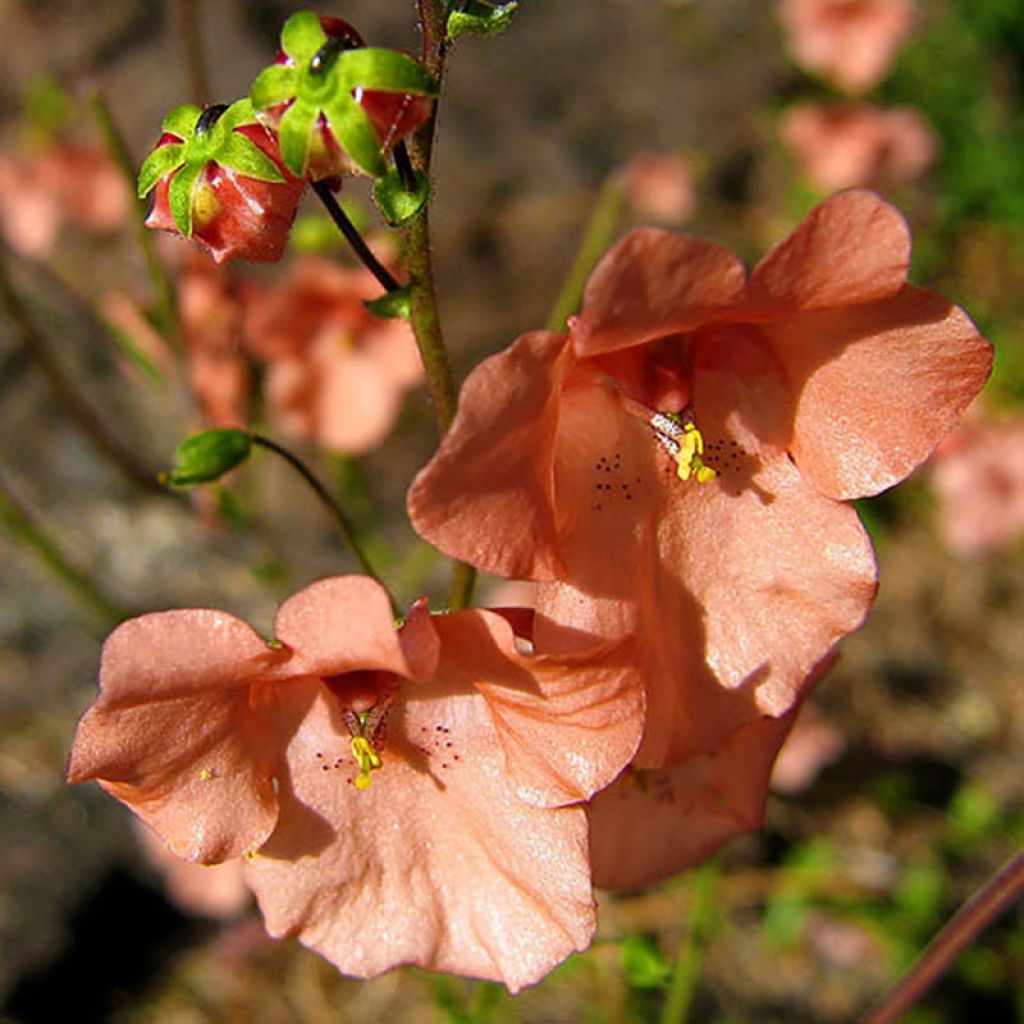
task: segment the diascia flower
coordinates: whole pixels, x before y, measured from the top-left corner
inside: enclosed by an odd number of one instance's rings
[[[520,653],[507,620],[481,609],[433,617],[421,601],[397,631],[383,588],[363,577],[340,577],[312,584],[281,606],[270,645],[236,617],[212,610],[169,611],[129,620],[110,635],[103,650],[99,698],[80,723],[68,767],[71,782],[94,779],[138,814],[178,856],[210,864],[247,854],[245,873],[273,936],[294,934],[347,973],[367,977],[405,963],[503,981],[513,990],[535,981],[571,952],[587,946],[594,926],[585,811],[577,804],[615,777],[637,746],[642,716],[627,646],[603,648],[578,658],[550,659]]]
[[[636,768],[661,768],[720,746],[731,732],[762,717],[787,715],[831,645],[861,623],[874,595],[876,575],[872,549],[848,500],[877,493],[907,476],[951,428],[990,372],[991,348],[960,309],[906,281],[911,242],[901,215],[872,193],[846,192],[820,205],[748,275],[733,254],[710,242],[650,227],[633,231],[604,256],[586,285],[581,312],[565,334],[533,332],[479,366],[465,383],[453,429],[411,487],[408,505],[415,528],[443,551],[492,573],[541,581],[535,640],[544,651],[571,649],[581,638],[634,636],[648,691],[647,725]]]
[[[381,442],[395,422],[404,393],[422,379],[423,368],[411,326],[403,319],[379,320],[370,313],[363,301],[379,296],[380,285],[369,271],[348,269],[325,260],[309,258],[296,262],[288,278],[278,286],[253,295],[246,312],[247,340],[252,353],[266,362],[265,395],[271,416],[288,431],[329,449],[352,454],[367,451]]]

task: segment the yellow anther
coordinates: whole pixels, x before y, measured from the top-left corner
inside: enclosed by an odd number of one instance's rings
[[[693,476],[698,483],[707,483],[718,475],[716,470],[705,464],[702,457],[704,450],[704,441],[700,430],[692,423],[685,423],[683,427],[682,435],[678,438],[679,451],[675,456],[678,477],[686,482]]]
[[[357,789],[367,789],[371,782],[370,772],[381,768],[382,764],[381,758],[368,739],[363,736],[356,736],[351,739],[351,747],[352,753],[359,766],[359,773],[354,782]]]
[[[204,768],[197,772],[197,778],[202,781],[208,781],[214,779],[214,772],[208,768]]]

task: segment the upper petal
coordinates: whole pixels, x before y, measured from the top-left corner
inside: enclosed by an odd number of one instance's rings
[[[371,578],[351,575],[324,579],[310,585],[283,603],[275,620],[275,636],[295,652],[296,663],[304,673],[322,678],[362,669],[373,669],[391,672],[406,678],[432,674],[432,666],[414,663],[401,644],[395,625],[389,600],[383,587]]]
[[[549,332],[536,332],[520,337],[509,349],[484,361],[468,377],[462,389],[456,418],[432,460],[416,475],[408,495],[408,511],[415,530],[444,552],[494,574],[520,578],[552,578],[559,570],[552,490],[552,451],[558,419],[558,402],[566,338]]]
[[[572,329],[574,349],[581,356],[589,356],[643,343],[665,335],[691,330],[734,302],[743,289],[747,273],[741,262],[727,249],[704,240],[657,228],[639,228],[630,232],[601,258],[585,287],[581,312]]]
[[[588,806],[591,852],[595,886],[630,891],[656,883],[702,861],[732,837],[761,827],[769,780],[775,757],[791,728],[796,714],[795,710],[779,719],[765,718],[746,725],[725,738],[718,747],[665,770],[649,771],[628,770],[616,783],[598,795]]]
[[[908,285],[893,297],[862,306],[822,311],[764,325],[760,328],[781,361],[794,400],[792,452],[803,474],[823,493],[835,498],[848,499],[874,494],[900,481],[917,467],[952,428],[983,385],[991,368],[992,349],[963,311],[930,292]]]
[[[584,813],[580,808],[542,809],[528,806],[516,796],[506,779],[504,756],[483,698],[472,692],[434,685],[399,695],[393,707],[383,765],[365,791],[351,785],[355,765],[333,756],[343,741],[324,691],[288,748],[290,774],[282,788],[282,812],[279,828],[245,871],[273,935],[294,934],[346,973],[369,978],[404,963],[504,982],[513,992],[538,980],[571,952],[586,947],[594,927]]]
[[[629,643],[618,643],[560,658],[518,653],[512,629],[505,619],[488,611],[471,610],[437,618],[436,626],[443,642],[439,677],[475,688],[485,699],[507,758],[507,766],[519,797],[534,805],[553,806],[586,800],[618,775],[635,751],[643,728],[643,682]]]
[[[878,196],[868,191],[852,190],[835,195],[815,208],[798,226],[791,236],[766,255],[754,269],[743,300],[756,318],[772,318],[791,312],[870,302],[893,295],[905,284],[910,258],[910,234],[902,215]]]

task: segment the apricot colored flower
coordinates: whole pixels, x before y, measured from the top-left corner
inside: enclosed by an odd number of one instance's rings
[[[993,420],[979,413],[948,438],[938,450],[932,464],[931,482],[939,503],[939,528],[948,547],[958,553],[968,555],[1005,550],[1024,534],[1024,417],[1016,416]]]
[[[533,982],[590,939],[594,925],[584,810],[577,805],[616,776],[635,748],[642,723],[627,646],[603,648],[574,658],[542,658],[520,653],[508,622],[491,612],[474,610],[433,617],[421,601],[397,631],[383,588],[363,577],[340,577],[313,584],[284,603],[275,621],[276,641],[269,645],[243,622],[221,611],[189,610],[148,614],[119,626],[104,644],[99,698],[79,725],[68,769],[71,782],[95,779],[148,823],[178,856],[210,864],[246,854],[245,874],[274,937],[293,933],[347,973],[368,978],[403,963],[504,981],[513,990]]]
[[[62,224],[69,223],[85,230],[101,233],[115,231],[126,221],[129,210],[129,197],[123,180],[116,167],[103,151],[95,147],[66,143],[33,155],[0,157],[0,233],[15,251],[34,258],[44,258],[52,252]]]
[[[693,213],[696,204],[693,166],[684,156],[669,152],[647,152],[638,154],[619,170],[617,178],[633,210],[638,216],[667,224],[678,224],[688,219]]]
[[[937,149],[936,139],[921,114],[912,108],[881,109],[865,105],[835,105],[798,104],[784,112],[779,127],[781,139],[797,158],[806,179],[823,190],[831,191],[853,187],[889,187],[911,181],[921,176],[934,162]]]
[[[848,93],[857,94],[868,90],[884,77],[894,57],[913,31],[915,17],[914,0],[779,0],[778,14],[792,59],[806,70],[820,75]]]
[[[911,240],[900,214],[871,193],[847,191],[820,205],[748,275],[734,255],[711,242],[652,228],[634,230],[605,255],[586,285],[581,312],[565,334],[531,332],[475,369],[464,386],[455,422],[434,458],[415,479],[407,503],[416,530],[446,553],[503,576],[541,580],[535,640],[548,653],[599,637],[633,636],[647,687],[648,714],[644,741],[634,763],[639,768],[664,768],[721,745],[731,732],[763,717],[788,714],[832,644],[861,624],[874,595],[876,572],[872,549],[848,501],[892,486],[923,461],[954,424],[988,375],[992,350],[960,309],[906,282]]]
[[[266,361],[265,394],[270,414],[284,430],[330,449],[352,454],[366,451],[380,443],[396,421],[404,393],[421,379],[424,372],[412,330],[405,320],[378,320],[366,309],[362,300],[380,296],[380,286],[368,271],[346,269],[327,261],[310,258],[297,262],[288,279],[279,286],[253,298],[247,316],[247,337],[252,353]]]

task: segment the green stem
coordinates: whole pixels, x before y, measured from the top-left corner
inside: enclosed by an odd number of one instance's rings
[[[678,953],[671,982],[661,1014],[661,1024],[683,1024],[687,1017],[699,975],[702,960],[713,928],[715,888],[719,872],[717,861],[709,860],[696,869],[693,880],[693,900],[683,940]]]
[[[72,597],[92,614],[107,624],[124,620],[134,613],[114,601],[81,569],[73,565],[64,554],[59,545],[42,530],[6,481],[4,474],[0,474],[0,525],[17,541],[33,552],[49,568],[65,587]]]
[[[364,573],[382,586],[388,595],[396,619],[402,616],[402,609],[372,564],[361,544],[356,532],[348,517],[338,502],[334,499],[311,469],[289,450],[268,438],[256,433],[250,433],[249,436],[252,443],[270,450],[282,458],[298,472],[315,493],[327,509],[347,544],[359,563]]]
[[[101,454],[125,476],[140,488],[162,496],[174,495],[159,483],[156,475],[140,463],[105,426],[91,407],[76,389],[29,316],[9,277],[5,260],[0,256],[0,304],[13,324],[26,353],[42,372],[59,403]]]
[[[548,330],[560,332],[565,331],[567,318],[578,312],[585,284],[594,267],[611,242],[618,228],[623,205],[623,193],[619,183],[610,178],[601,188],[572,267],[554,304],[547,325]]]
[[[405,238],[406,265],[410,278],[411,322],[425,371],[439,437],[443,439],[456,414],[458,392],[442,333],[435,292],[430,239],[428,201],[406,229]],[[444,0],[417,0],[421,31],[423,63],[437,84],[439,95],[431,115],[412,137],[411,156],[414,164],[429,175],[435,135],[437,110],[445,70],[447,14]],[[456,610],[466,607],[471,599],[477,571],[468,565],[455,563],[450,599],[451,607]]]
[[[967,902],[957,912],[939,933],[903,978],[862,1020],[862,1024],[893,1024],[918,1003],[936,981],[949,969],[960,954],[983,930],[1024,895],[1024,852],[1018,853]]]
[[[147,202],[137,196],[137,172],[123,135],[103,94],[97,90],[90,96],[90,104],[98,127],[109,155],[114,161],[122,175],[130,195],[130,202],[137,229],[137,239],[144,256],[159,327],[163,335],[180,355],[182,351],[181,327],[176,304],[174,287],[166,268],[157,251],[155,233],[145,226],[148,211]]]

